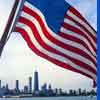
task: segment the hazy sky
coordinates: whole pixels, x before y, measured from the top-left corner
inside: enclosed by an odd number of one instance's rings
[[[20,80],[20,88],[23,88],[23,84],[24,85],[28,84],[28,78],[29,76],[33,76],[34,71],[37,69],[39,73],[39,80],[40,86],[45,83],[52,83],[50,84],[54,87],[52,88],[62,88],[65,90],[72,89],[70,88],[76,89],[82,87],[80,88],[87,89],[91,89],[92,87],[92,80],[86,77],[76,73],[70,71],[59,67],[39,57],[32,52],[28,47],[26,43],[23,39],[20,34],[16,33],[12,33],[12,34],[3,51],[2,56],[0,59],[0,79],[2,80],[2,84],[8,83],[10,88],[14,88],[15,86],[15,81],[16,79]],[[96,0],[65,0],[67,1],[82,13],[83,15],[96,30],[97,24],[97,11]],[[0,38],[1,38],[6,22],[13,4],[14,0],[0,0]]]

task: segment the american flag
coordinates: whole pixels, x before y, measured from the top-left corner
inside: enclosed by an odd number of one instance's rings
[[[75,72],[79,73],[88,77],[89,78],[93,79],[94,85],[95,86],[96,85],[97,77],[97,57],[96,52],[97,48],[96,39],[97,39],[96,32],[86,20],[82,16],[75,8],[70,5],[64,0],[25,0],[20,11],[20,14],[16,23],[15,29],[14,30],[15,32],[19,32],[23,37],[27,43],[29,47],[34,52],[39,56],[44,58],[53,63],[59,66],[72,71]]]

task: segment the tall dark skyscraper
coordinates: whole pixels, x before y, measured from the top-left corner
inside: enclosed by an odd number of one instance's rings
[[[16,80],[16,90],[18,93],[19,89],[19,80]]]
[[[29,93],[32,93],[32,77],[29,77]]]
[[[1,87],[1,79],[0,81],[0,89]]]
[[[37,95],[39,94],[39,83],[38,76],[38,72],[36,70],[34,73],[34,94]]]

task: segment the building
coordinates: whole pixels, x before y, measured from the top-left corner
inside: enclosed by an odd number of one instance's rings
[[[0,96],[4,96],[6,92],[6,87],[4,85],[1,89],[0,87]]]
[[[24,93],[27,94],[28,94],[28,86],[26,86],[28,85],[24,86]]]
[[[32,77],[29,77],[29,93],[32,93]]]
[[[19,80],[16,80],[16,90],[19,90]]]
[[[19,85],[19,80],[16,80],[16,83],[15,92],[18,93],[20,92]]]
[[[37,95],[35,96],[39,95],[39,83],[38,76],[38,72],[36,70],[34,73],[34,95]]]
[[[82,93],[82,91],[80,87],[78,90],[78,94],[81,95]]]
[[[0,81],[0,89],[1,87],[1,79]]]
[[[49,84],[48,89],[48,95],[51,96],[53,95],[53,91],[51,85],[52,84]]]
[[[59,89],[55,88],[55,92],[54,92],[56,96],[60,95],[58,94],[58,90]]]
[[[6,86],[7,91],[9,88],[7,83]]]
[[[43,96],[47,96],[48,95],[47,84],[46,83],[41,87],[41,91]]]

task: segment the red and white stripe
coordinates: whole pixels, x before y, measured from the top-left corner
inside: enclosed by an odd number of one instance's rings
[[[96,60],[96,33],[93,29],[79,14],[77,15],[78,12],[73,8],[69,9],[69,10],[65,16],[64,21],[64,22],[61,27],[59,34],[54,33],[48,26],[46,23],[45,18],[41,12],[36,8],[34,6],[27,2],[25,2],[20,16],[18,21],[16,25],[15,31],[21,33],[21,34],[26,41],[29,47],[38,55],[52,62],[57,65],[70,70],[84,75],[94,80],[95,81],[97,80],[96,77],[97,70],[96,65],[97,61]]]

